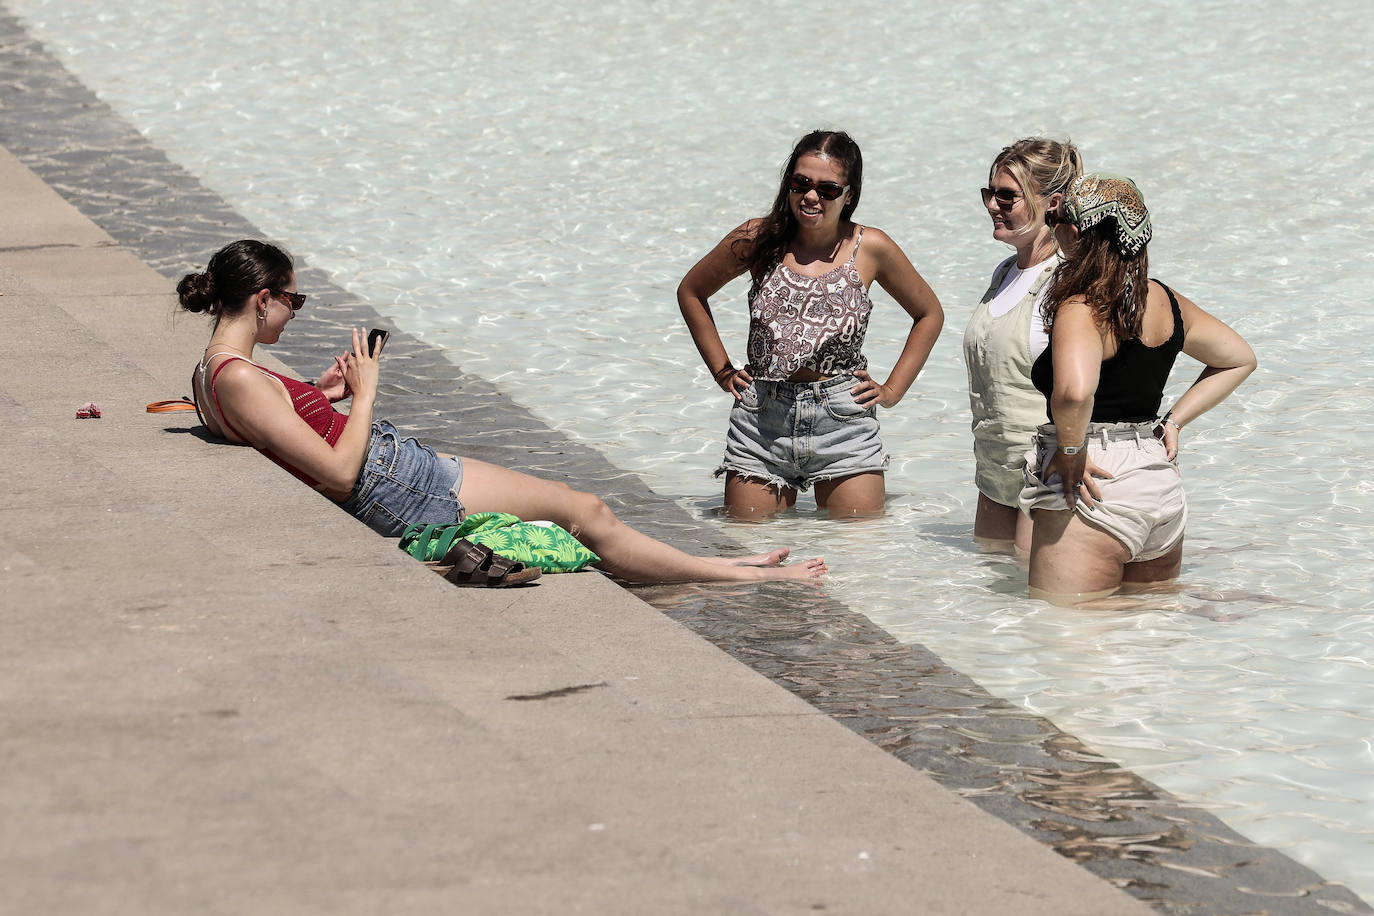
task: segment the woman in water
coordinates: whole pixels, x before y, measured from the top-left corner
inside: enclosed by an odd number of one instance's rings
[[[879,435],[876,407],[896,406],[918,375],[940,331],[944,316],[937,298],[895,242],[880,230],[852,222],[862,188],[862,156],[856,143],[845,132],[814,131],[798,141],[782,170],[781,183],[771,213],[739,225],[687,273],[678,289],[679,306],[697,347],[716,384],[734,398],[724,458],[715,475],[725,474],[725,509],[736,517],[760,517],[794,506],[798,492],[815,484],[817,505],[834,515],[877,514],[884,508],[886,456]],[[868,288],[876,280],[910,316],[913,325],[890,376],[882,383],[870,376],[862,349],[871,309]],[[713,319],[707,298],[744,272],[750,273],[748,359],[743,369],[732,365]]]
[[[293,261],[280,247],[245,239],[217,251],[204,272],[187,274],[176,287],[184,309],[209,313],[215,320],[212,336],[192,379],[203,421],[214,436],[249,444],[385,536],[397,537],[407,525],[457,523],[469,512],[498,511],[559,524],[601,557],[600,568],[630,582],[811,578],[828,571],[820,559],[783,567],[786,550],[738,559],[692,557],[621,523],[601,499],[569,487],[479,461],[441,454],[399,434],[393,424],[372,417],[379,376],[378,358],[355,329],[351,349],[314,386],[267,370],[252,361],[255,345],[275,343],[307,297],[296,292]],[[352,397],[350,414],[335,412],[330,402]]]
[[[1004,548],[1012,543],[1021,554],[1030,550],[1031,523],[1018,507],[1027,447],[1044,418],[1044,401],[1030,381],[1031,366],[1048,345],[1049,336],[1040,314],[1045,291],[1058,259],[1053,230],[1045,224],[1044,214],[1057,206],[1071,182],[1083,172],[1079,152],[1071,143],[1032,137],[1003,148],[989,168],[988,186],[981,189],[982,202],[992,222],[993,238],[1014,248],[1016,253],[999,264],[965,331],[963,345],[968,376],[978,496],[973,537],[989,548]]]
[[[1235,331],[1162,283],[1148,279],[1146,249],[1152,226],[1142,197],[1132,180],[1095,173],[1075,180],[1057,208],[1046,213],[1066,260],[1054,274],[1043,308],[1052,343],[1034,364],[1031,378],[1046,398],[1051,423],[1039,428],[1019,503],[1033,521],[1029,582],[1033,595],[1070,604],[1110,593],[1125,583],[1156,583],[1179,575],[1187,510],[1176,460],[1180,430],[1230,395],[1256,367],[1255,353]],[[1180,350],[1204,364],[1202,374],[1161,419],[1156,419],[1169,373]]]

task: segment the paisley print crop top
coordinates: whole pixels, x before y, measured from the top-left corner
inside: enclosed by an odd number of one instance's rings
[[[784,381],[799,369],[806,368],[826,377],[868,368],[862,350],[872,306],[855,261],[863,233],[860,225],[849,260],[820,277],[807,277],[779,263],[751,297],[747,371],[756,379]]]

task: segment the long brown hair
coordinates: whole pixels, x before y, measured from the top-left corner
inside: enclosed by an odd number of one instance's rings
[[[781,171],[779,189],[771,210],[764,218],[752,238],[741,237],[732,244],[732,249],[741,256],[751,276],[750,298],[756,293],[771,271],[780,262],[799,227],[790,205],[789,181],[799,159],[809,153],[821,154],[839,162],[845,168],[845,182],[849,187],[849,201],[840,212],[841,221],[849,221],[859,202],[862,185],[862,154],[856,142],[846,132],[817,130],[809,133],[798,141]],[[752,249],[740,247],[751,245]]]
[[[1118,341],[1128,340],[1140,336],[1148,293],[1148,255],[1145,246],[1132,258],[1123,258],[1117,248],[1114,225],[1109,219],[1081,232],[1073,257],[1067,257],[1055,270],[1042,307],[1042,315],[1046,328],[1051,327],[1061,304],[1080,294],[1084,297],[1098,327],[1111,331]]]

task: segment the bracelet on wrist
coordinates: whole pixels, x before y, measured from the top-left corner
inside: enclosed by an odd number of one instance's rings
[[[713,378],[717,383],[728,373],[737,371],[728,360],[721,369],[714,373]]]

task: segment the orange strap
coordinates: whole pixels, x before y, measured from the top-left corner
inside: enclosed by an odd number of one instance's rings
[[[184,397],[179,399],[163,400],[150,403],[146,406],[146,411],[150,413],[154,413],[195,410],[195,404],[189,399]]]

